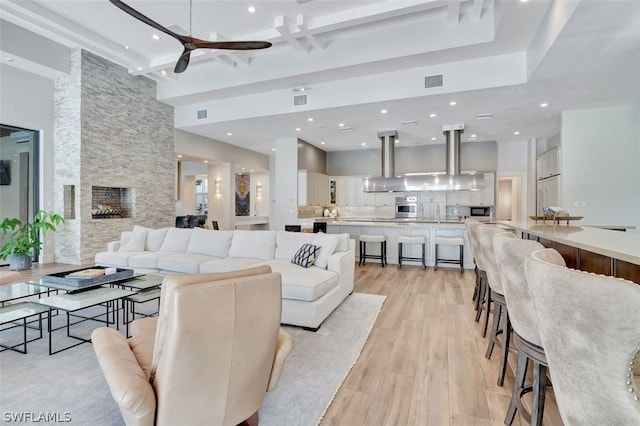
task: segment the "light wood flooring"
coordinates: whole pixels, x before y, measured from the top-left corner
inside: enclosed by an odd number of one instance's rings
[[[389,426],[393,425],[476,426],[502,425],[509,403],[513,382],[512,370],[508,369],[504,387],[496,386],[500,348],[495,349],[491,361],[485,358],[488,339],[481,336],[481,326],[475,322],[472,296],[474,285],[474,272],[466,269],[463,275],[455,268],[423,269],[417,266],[405,265],[400,270],[394,264],[382,269],[379,264],[355,265],[355,292],[387,295],[384,304],[361,355],[341,387],[320,425],[346,425]],[[24,280],[69,269],[69,265],[47,263],[22,272]],[[562,425],[552,393],[548,393],[545,408],[544,426],[557,426]],[[525,426],[524,422],[516,415],[515,426]]]
[[[496,347],[491,360],[485,358],[488,339],[481,336],[481,326],[474,321],[475,313],[473,306],[474,272],[467,270],[462,275],[458,269],[444,268],[423,270],[417,266],[404,266],[400,270],[394,264],[382,269],[379,264],[372,263],[362,266],[356,265],[355,292],[387,295],[383,307],[360,357],[341,387],[320,425],[432,425],[437,426],[452,425],[502,425],[509,404],[513,383],[513,374],[509,368],[503,388],[496,385],[499,364],[500,348]],[[544,426],[562,425],[552,394],[548,393],[545,408]],[[513,425],[525,425],[518,415]],[[509,361],[515,366],[515,359]]]

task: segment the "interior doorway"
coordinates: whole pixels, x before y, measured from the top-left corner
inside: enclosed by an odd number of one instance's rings
[[[39,192],[39,155],[39,135],[38,131],[0,124],[0,222],[6,218],[18,218],[23,222],[32,220],[38,208]],[[0,234],[0,248],[4,244],[5,238]],[[0,265],[8,264],[6,260],[0,260]],[[34,260],[39,256],[35,253]]]
[[[524,195],[523,177],[519,175],[514,176],[498,176],[498,201],[496,218],[499,220],[518,221],[523,220],[523,203],[526,198]]]

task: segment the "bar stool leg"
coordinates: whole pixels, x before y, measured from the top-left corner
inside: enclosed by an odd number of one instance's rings
[[[384,241],[384,258],[385,266],[388,265],[387,258],[387,243],[388,242]]]
[[[434,271],[438,270],[437,269],[438,257],[438,244],[435,244],[435,254]]]
[[[359,257],[359,262],[358,264],[359,266],[362,265],[363,259],[363,241],[359,241],[360,250]]]
[[[485,356],[487,359],[491,359],[492,354],[499,332],[499,324],[501,320],[502,312],[502,304],[494,301],[494,310],[492,326],[492,330],[490,336],[490,338]]]
[[[400,269],[402,265],[402,243],[398,243],[398,254],[399,252],[398,261],[398,269]]]
[[[385,266],[384,256],[385,250],[384,251],[385,243],[383,242],[381,242],[381,254],[380,259],[381,257],[381,263],[382,267],[386,267]]]
[[[524,386],[527,367],[529,358],[522,352],[518,351],[518,356],[516,372],[511,400],[504,423],[509,426],[512,425],[517,411],[517,400],[520,396],[520,391]]]
[[[364,254],[362,255],[363,257],[362,261],[364,265],[366,262],[366,247],[367,245],[365,241],[363,244],[362,253]]]
[[[462,244],[460,247],[460,265],[461,273],[464,273],[464,247]]]
[[[486,287],[486,294],[487,294],[485,310],[486,310],[485,314],[485,318],[484,322],[483,327],[482,337],[485,337],[487,332],[488,326],[489,316],[491,309],[492,296],[492,292],[488,282],[485,283]],[[495,310],[496,312],[495,305],[496,305],[494,302],[494,315],[496,314]]]
[[[531,425],[542,425],[543,416],[546,391],[546,381],[547,367],[544,365],[534,361],[533,398],[533,406],[531,416]]]
[[[509,351],[512,328],[509,317],[508,311],[506,311],[504,316],[504,320],[505,324],[503,330],[504,330],[503,345],[503,350],[502,354],[501,361],[497,383],[498,386],[502,387],[504,383],[504,379],[505,377]]]
[[[422,245],[422,263],[423,269],[426,269],[426,245],[424,242]]]

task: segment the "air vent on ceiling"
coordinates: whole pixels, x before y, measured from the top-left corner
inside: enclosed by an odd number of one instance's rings
[[[430,88],[443,87],[443,74],[438,74],[436,75],[426,76],[425,79],[425,88]]]
[[[301,106],[306,106],[308,101],[308,95],[306,94],[302,94],[298,95],[294,95],[293,101],[293,105],[296,107]]]
[[[417,121],[415,120],[411,120],[407,121],[404,121],[400,124],[407,126],[413,126],[417,125]]]
[[[207,117],[207,112],[209,112],[205,109],[206,110],[198,110],[197,113],[197,119],[206,119]]]
[[[481,120],[492,119],[493,115],[493,113],[480,113],[475,115],[477,116],[475,117],[477,120]]]

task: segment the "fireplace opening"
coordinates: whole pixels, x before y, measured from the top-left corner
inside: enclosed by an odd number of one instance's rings
[[[135,189],[131,188],[108,187],[98,186],[92,186],[92,219],[107,219],[132,218],[135,208]]]

